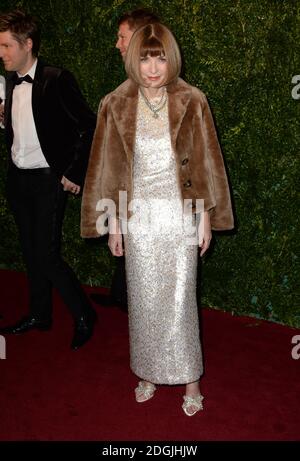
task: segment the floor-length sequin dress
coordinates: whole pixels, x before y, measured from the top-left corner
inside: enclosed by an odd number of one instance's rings
[[[136,201],[133,216],[128,224],[128,232],[125,238],[126,272],[127,274],[131,369],[140,378],[158,384],[182,384],[197,381],[203,372],[202,355],[199,334],[199,325],[196,296],[197,246],[187,243],[182,226],[185,219],[182,210],[182,201],[177,180],[176,163],[170,140],[168,114],[168,104],[161,111],[156,119],[139,94],[133,170],[133,197]]]

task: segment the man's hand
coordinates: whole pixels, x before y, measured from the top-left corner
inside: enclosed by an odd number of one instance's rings
[[[63,175],[61,182],[62,186],[63,184],[64,191],[67,191],[72,193],[76,195],[78,195],[81,189],[79,185],[77,185],[69,180],[64,176]]]

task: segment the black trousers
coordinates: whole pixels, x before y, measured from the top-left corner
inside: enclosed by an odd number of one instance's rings
[[[48,167],[34,170],[23,170],[13,167],[9,170],[7,184],[7,193],[8,201],[14,215],[19,232],[19,236],[29,282],[30,303],[29,308],[31,315],[42,320],[50,320],[52,315],[52,287],[56,288],[76,321],[89,310],[89,302],[74,273],[61,256],[61,243],[62,227],[67,197],[67,194],[56,175]]]

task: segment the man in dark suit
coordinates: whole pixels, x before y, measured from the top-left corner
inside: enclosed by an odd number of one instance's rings
[[[64,213],[68,193],[79,194],[83,182],[96,120],[95,116],[85,101],[72,74],[66,70],[44,64],[37,58],[40,44],[40,32],[36,20],[31,16],[17,10],[10,13],[0,15],[0,56],[9,75],[7,79],[4,118],[6,140],[9,152],[9,161],[7,185],[7,195],[19,232],[21,245],[29,282],[30,302],[29,314],[15,325],[0,329],[0,333],[18,334],[34,329],[43,331],[51,328],[52,316],[52,286],[56,288],[73,316],[75,328],[71,347],[76,350],[88,341],[92,335],[96,315],[89,302],[73,271],[61,257],[60,246]]]

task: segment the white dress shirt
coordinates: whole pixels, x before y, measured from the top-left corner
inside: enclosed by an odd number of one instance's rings
[[[15,86],[13,91],[12,112],[12,126],[14,135],[12,149],[12,159],[14,163],[18,168],[29,169],[49,167],[41,149],[34,121],[32,109],[32,84],[24,81],[20,84]],[[26,74],[30,75],[34,79],[37,63],[37,59],[31,68]],[[17,74],[20,78],[23,75]]]

